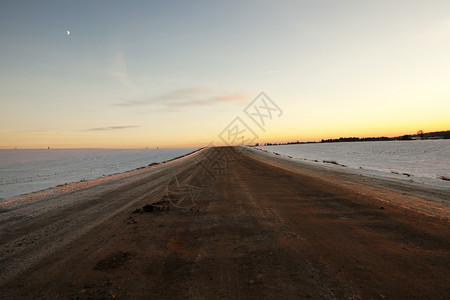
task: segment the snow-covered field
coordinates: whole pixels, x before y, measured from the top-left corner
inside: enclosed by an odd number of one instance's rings
[[[294,159],[302,159],[310,161],[317,161],[322,164],[333,167],[340,168],[344,167],[330,163],[331,161],[347,166],[347,169],[358,169],[358,172],[371,171],[379,175],[435,184],[442,186],[449,186],[450,182],[440,179],[442,176],[450,178],[450,140],[416,140],[414,141],[386,141],[364,142],[323,143],[309,144],[304,144],[273,146],[263,146],[258,148],[271,152],[275,152],[285,156],[290,156]],[[324,160],[329,162],[323,163]]]
[[[102,176],[126,171],[156,163],[162,162],[194,151],[195,149],[146,149],[140,150],[118,149],[44,149],[34,150],[0,150],[0,198],[6,198],[43,189],[70,182],[92,179]]]

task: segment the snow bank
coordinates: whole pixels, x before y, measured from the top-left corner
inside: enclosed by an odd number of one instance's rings
[[[417,140],[415,141],[386,141],[364,142],[322,143],[272,146],[263,146],[259,148],[269,152],[273,152],[296,159],[314,161],[329,166],[339,168],[347,167],[362,170],[382,172],[385,176],[405,179],[420,182],[430,183],[442,186],[450,186],[450,182],[442,179],[442,177],[450,178],[450,140]]]
[[[85,181],[103,176],[126,171],[145,166],[154,163],[159,163],[191,152],[197,149],[142,149],[138,150],[122,149],[64,149],[0,150],[0,198],[7,198],[21,194],[28,193],[71,182]]]

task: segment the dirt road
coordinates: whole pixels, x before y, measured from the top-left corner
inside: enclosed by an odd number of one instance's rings
[[[191,156],[159,167],[146,169],[135,175],[0,212],[0,299],[31,298],[95,299],[128,298],[331,298],[418,298],[441,299],[450,298],[450,241],[448,191],[425,189],[421,190],[416,187],[288,161],[245,148],[207,148]],[[157,202],[161,205],[145,206]]]

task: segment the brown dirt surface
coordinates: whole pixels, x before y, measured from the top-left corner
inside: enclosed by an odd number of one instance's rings
[[[413,298],[450,299],[450,264],[449,191],[378,178],[373,178],[290,160],[241,147],[218,147],[205,149],[192,155],[160,166],[144,169],[133,175],[0,211],[0,299],[56,299],[106,299],[251,298],[328,298],[379,298],[402,299]]]

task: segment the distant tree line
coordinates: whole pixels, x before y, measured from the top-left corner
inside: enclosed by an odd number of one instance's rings
[[[337,139],[323,139],[319,142],[300,142],[300,141],[281,143],[265,143],[264,146],[281,145],[299,144],[320,143],[325,143],[348,142],[354,142],[377,141],[383,141],[406,140],[416,140],[420,139],[424,140],[429,139],[450,139],[450,130],[446,131],[441,131],[425,133],[420,129],[417,134],[409,135],[405,135],[394,137],[384,137],[386,136],[378,137],[366,137],[362,138],[356,137],[341,137]],[[258,142],[255,146],[261,146]]]

